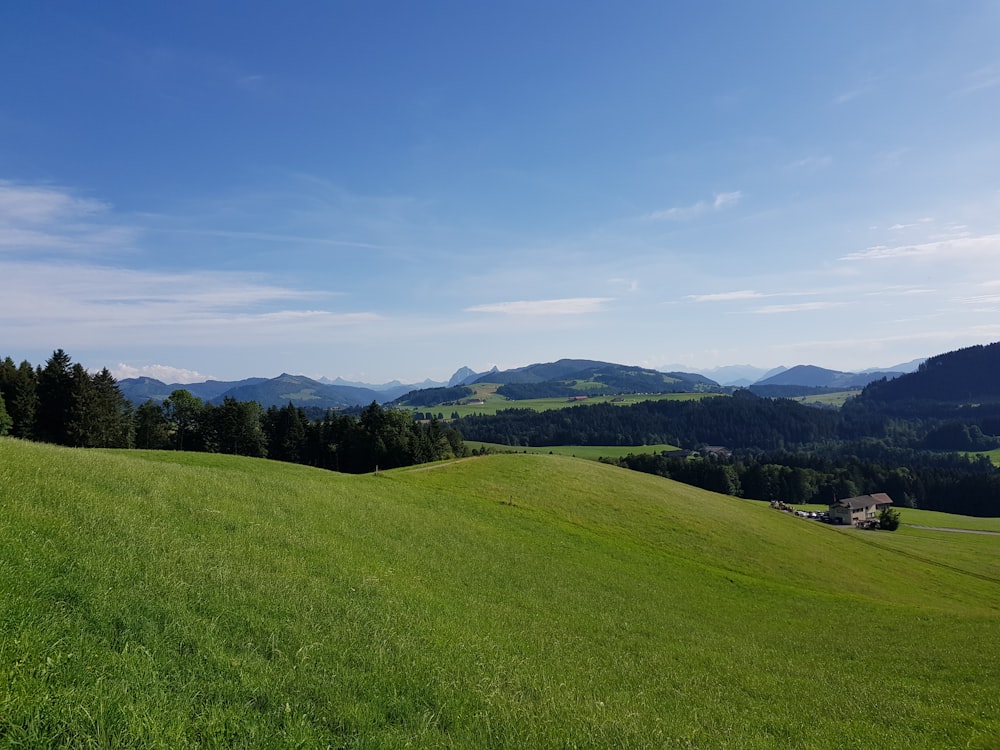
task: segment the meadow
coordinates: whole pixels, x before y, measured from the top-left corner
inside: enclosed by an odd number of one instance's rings
[[[354,477],[258,459],[191,453],[78,450],[0,439],[0,747],[668,748],[997,748],[1000,726],[1000,545],[998,537],[918,530],[895,534],[839,529],[614,466],[557,455],[494,455]]]
[[[988,457],[994,465],[1000,467],[1000,449],[993,449],[995,450],[970,453],[970,455],[983,455]]]
[[[500,444],[477,441],[465,441],[465,446],[471,450],[488,451],[496,453],[527,453],[560,455],[595,460],[602,458],[619,458],[630,454],[649,453],[659,453],[664,451],[677,450],[676,446],[665,444],[634,446],[592,446],[570,445],[535,447],[517,447]]]
[[[850,399],[859,396],[862,391],[857,390],[841,391],[816,395],[795,397],[791,399],[808,405],[819,405],[840,408]]]
[[[504,409],[531,409],[535,411],[544,411],[567,408],[583,404],[612,403],[619,405],[627,405],[647,401],[670,400],[693,400],[722,395],[711,393],[685,393],[629,394],[592,396],[582,401],[575,401],[562,397],[516,400],[510,400],[496,393],[499,384],[476,384],[470,386],[475,394],[464,400],[474,402],[430,407],[413,407],[414,411],[440,413],[447,419],[456,414],[460,417],[472,415],[493,415]]]

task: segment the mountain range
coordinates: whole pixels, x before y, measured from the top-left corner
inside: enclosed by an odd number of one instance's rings
[[[404,384],[398,381],[376,384],[324,378],[317,379],[284,373],[274,378],[253,377],[235,381],[211,380],[199,383],[170,384],[148,377],[129,378],[118,381],[121,392],[136,406],[148,400],[162,403],[174,390],[183,389],[206,402],[220,404],[227,396],[240,401],[257,401],[265,407],[282,406],[290,402],[298,406],[337,409],[394,401],[414,391],[489,382],[507,387],[513,397],[525,398],[528,392],[558,391],[560,396],[570,381],[592,383],[595,390],[627,392],[673,392],[719,390],[748,386],[855,389],[883,377],[893,377],[916,369],[922,359],[890,369],[851,373],[804,365],[767,371],[749,366],[731,366],[701,373],[693,373],[676,370],[667,372],[592,360],[564,359],[555,362],[534,364],[502,371],[495,367],[485,373],[462,367],[446,382],[428,380],[414,384]],[[755,374],[759,375],[753,382],[749,378]]]

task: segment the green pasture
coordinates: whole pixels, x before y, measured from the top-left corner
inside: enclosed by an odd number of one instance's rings
[[[722,395],[713,393],[630,394],[593,396],[581,401],[576,401],[563,397],[517,400],[510,400],[496,393],[497,384],[473,384],[474,395],[464,400],[481,400],[483,403],[473,403],[427,407],[412,407],[412,411],[440,413],[447,419],[457,412],[459,417],[474,415],[493,415],[504,409],[531,409],[537,411],[543,411],[566,408],[579,405],[602,403],[613,403],[619,405],[626,405],[647,401],[670,400],[693,400]]]
[[[166,452],[73,450],[0,438],[0,748],[747,748],[887,749],[996,748],[1000,727],[1000,544],[995,537],[932,531],[851,532],[772,511],[767,505],[723,496],[600,463],[555,455],[493,455],[356,477],[258,459]]]
[[[849,399],[857,396],[862,392],[858,389],[853,390],[813,395],[792,398],[800,403],[807,404],[831,406],[839,408]]]
[[[630,454],[651,453],[660,453],[664,451],[677,450],[677,446],[666,444],[635,446],[572,446],[520,447],[477,441],[465,441],[465,445],[470,449],[487,450],[496,453],[520,453],[551,454],[576,457],[592,460],[597,460],[601,458],[620,458]]]
[[[1000,466],[1000,449],[994,449],[996,450],[971,453],[969,454],[975,456],[983,455],[988,457],[995,466]]]
[[[966,531],[987,531],[1000,533],[1000,518],[985,518],[975,517],[902,507],[894,508],[900,513],[901,531],[908,526],[935,528],[954,529]],[[796,510],[813,511],[825,511],[829,509],[829,504],[816,504],[802,503],[789,506]],[[766,503],[766,501],[752,501],[755,502]]]

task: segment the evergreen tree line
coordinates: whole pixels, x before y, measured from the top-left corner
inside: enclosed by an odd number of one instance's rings
[[[845,446],[827,453],[803,453],[699,459],[672,458],[668,455],[636,454],[608,461],[623,467],[669,478],[716,492],[764,501],[780,500],[787,503],[830,503],[835,499],[881,492],[887,493],[898,507],[912,507],[973,516],[1000,517],[1000,475],[987,458],[972,460],[957,454],[934,454],[914,451],[876,450],[866,457],[864,446]]]
[[[557,410],[505,409],[494,415],[469,415],[456,423],[466,439],[535,448],[556,445],[597,445],[622,446],[667,443],[689,448],[719,444],[735,450],[779,451],[835,442],[877,439],[904,448],[959,451],[986,450],[1000,447],[1000,405],[982,405],[976,408],[939,408],[933,417],[925,411],[914,414],[882,409],[883,403],[853,400],[840,410],[816,408],[788,399],[762,398],[747,390],[736,390],[731,397],[710,397],[685,401],[673,400],[647,401],[629,405],[591,404]]]
[[[628,405],[592,404],[547,411],[524,409],[503,410],[494,415],[475,415],[462,418],[458,425],[466,439],[516,446],[587,445],[623,446],[664,443],[693,447],[707,444],[749,449],[780,450],[789,445],[802,445],[841,438],[841,421],[836,411],[806,408],[794,401],[762,399],[747,391],[737,391],[730,397],[707,397],[696,400],[671,400],[647,401]]]
[[[17,366],[9,356],[0,363],[0,435],[9,434],[20,438],[78,447],[165,449],[226,453],[296,462],[342,472],[362,473],[465,455],[461,433],[433,419],[426,424],[417,423],[409,413],[383,409],[374,402],[357,416],[327,412],[319,419],[310,419],[305,410],[291,405],[264,410],[260,404],[227,398],[218,406],[207,403],[183,389],[176,390],[161,404],[149,401],[133,409],[106,368],[93,376],[60,349],[43,366],[33,367],[27,360]]]

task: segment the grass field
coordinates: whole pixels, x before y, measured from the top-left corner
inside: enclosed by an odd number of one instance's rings
[[[705,393],[633,394],[598,396],[590,397],[584,401],[572,401],[565,397],[518,400],[510,400],[496,394],[497,384],[476,384],[470,386],[476,394],[467,400],[479,400],[483,402],[458,405],[427,407],[412,407],[414,411],[440,413],[447,419],[455,413],[460,417],[479,414],[492,415],[501,410],[516,408],[542,411],[566,408],[583,404],[610,403],[625,405],[654,400],[691,400],[718,396],[723,394]]]
[[[517,447],[478,441],[465,441],[466,446],[471,449],[487,449],[496,453],[518,453],[551,454],[583,458],[591,460],[597,460],[601,458],[614,458],[623,457],[630,454],[651,453],[658,453],[669,450],[677,450],[676,446],[665,444],[637,446],[559,446],[537,447]]]
[[[855,397],[862,392],[859,390],[851,390],[824,394],[799,397],[792,399],[804,404],[818,404],[840,408],[849,399]]]
[[[990,459],[995,466],[1000,466],[1000,449],[996,449],[991,451],[986,451],[978,453],[973,453],[969,455],[984,455],[990,458]]]
[[[893,534],[838,529],[773,511],[764,504],[729,498],[598,463],[554,455],[497,455],[362,476],[344,476],[289,464],[205,454],[71,450],[0,438],[0,747],[669,748],[997,748],[1000,728],[1000,541],[990,536],[914,530]]]

